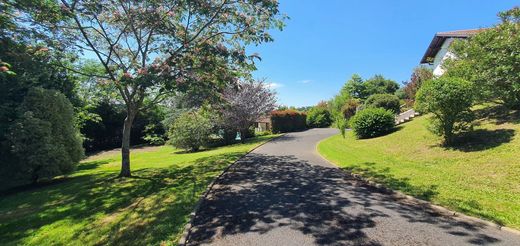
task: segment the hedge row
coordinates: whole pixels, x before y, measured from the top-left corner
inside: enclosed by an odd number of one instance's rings
[[[306,120],[307,116],[305,113],[292,110],[285,110],[281,111],[274,111],[271,113],[271,117],[272,129],[273,133],[278,133],[298,131],[305,130],[306,128]]]

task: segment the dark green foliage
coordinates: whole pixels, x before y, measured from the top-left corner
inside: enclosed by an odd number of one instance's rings
[[[386,134],[390,132],[394,129],[395,125],[395,118],[393,112],[387,110],[382,108],[367,108],[356,113],[356,115],[352,117],[350,121],[350,125],[354,132],[357,138],[370,138],[380,136]]]
[[[340,93],[340,95],[348,94],[350,97],[363,99],[368,97],[369,96],[365,85],[363,80],[358,74],[354,74],[345,84],[342,89]],[[345,102],[343,100],[343,102],[341,105]],[[343,98],[345,98],[344,95]]]
[[[88,112],[98,116],[84,122],[81,131],[85,138],[84,146],[87,152],[111,149],[121,147],[123,125],[121,124],[126,116],[126,111],[124,105],[112,103],[108,101],[101,101],[88,110]],[[152,145],[164,143],[166,136],[166,131],[162,122],[164,118],[163,110],[158,105],[146,111],[139,113],[134,122],[134,127],[132,128],[131,141],[131,145],[148,144]]]
[[[419,90],[417,94],[416,109],[424,113],[432,113],[431,130],[436,134],[444,137],[445,144],[452,144],[456,133],[470,130],[472,127],[471,123],[473,118],[473,114],[470,108],[473,104],[474,100],[474,95],[471,83],[461,78],[442,77],[440,78],[426,81]]]
[[[400,112],[400,102],[398,97],[394,95],[388,94],[375,94],[371,96],[365,101],[365,106],[368,107],[383,108],[388,110],[396,114]]]
[[[367,80],[363,80],[358,74],[354,74],[350,80],[346,82],[342,89],[341,95],[345,92],[353,98],[365,99],[374,94],[393,94],[399,89],[399,85],[395,81],[388,79],[381,75],[376,75],[371,78]]]
[[[284,110],[282,111],[274,111],[271,113],[271,117],[272,129],[273,133],[279,133],[288,132],[301,131],[306,129],[306,120],[307,114],[293,110]]]
[[[376,94],[394,94],[399,88],[399,84],[392,80],[388,79],[381,75],[376,75],[371,78],[365,81],[364,85],[366,89],[367,96],[373,95]]]
[[[177,148],[181,148],[191,152],[200,150],[200,148],[208,143],[210,139],[210,136],[214,127],[209,117],[205,115],[200,111],[195,112],[188,112],[184,113],[177,118],[172,126],[169,131],[169,137],[171,142],[173,146]]]
[[[332,118],[330,113],[328,109],[326,107],[320,106],[316,106],[309,110],[307,114],[307,118],[306,120],[307,126],[315,128],[319,128],[326,127],[330,126],[332,122]]]
[[[22,104],[18,109],[22,114],[9,129],[8,141],[16,161],[16,163],[11,163],[10,171],[16,176],[24,180],[29,180],[36,182],[41,179],[46,179],[65,174],[70,173],[83,156],[82,140],[78,131],[74,126],[74,114],[72,105],[64,95],[56,91],[39,88],[30,89]]]
[[[10,130],[14,128],[14,124],[37,125],[42,126],[42,131],[34,132],[34,134],[45,134],[49,132],[44,129],[45,123],[37,122],[29,122],[35,115],[26,114],[20,107],[30,89],[37,87],[48,89],[56,90],[64,94],[73,104],[77,105],[79,101],[76,95],[75,90],[76,85],[67,73],[65,69],[61,69],[54,65],[56,61],[50,58],[42,47],[34,46],[30,47],[21,42],[14,41],[8,36],[0,35],[0,62],[9,69],[10,73],[0,72],[0,185],[6,187],[27,182],[26,177],[17,177],[25,175],[12,175],[17,172],[17,167],[20,160],[14,154],[8,139]],[[72,125],[77,125],[73,121]]]

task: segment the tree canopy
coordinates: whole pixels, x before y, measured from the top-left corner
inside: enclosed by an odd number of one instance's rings
[[[130,158],[129,154],[130,132],[134,120],[139,111],[162,100],[166,94],[176,91],[196,90],[211,93],[220,91],[228,85],[237,83],[239,77],[247,77],[250,71],[255,69],[254,60],[259,54],[246,54],[245,45],[273,41],[268,31],[274,28],[282,29],[284,17],[279,13],[277,0],[255,0],[237,1],[229,0],[213,1],[199,0],[191,1],[181,0],[165,1],[157,0],[137,1],[133,0],[111,1],[85,0],[79,1],[44,1],[44,6],[34,7],[32,1],[10,1],[6,4],[22,13],[12,17],[12,23],[19,23],[19,27],[33,26],[32,32],[38,40],[46,45],[49,53],[57,56],[65,51],[95,58],[104,69],[103,73],[88,74],[97,78],[96,83],[113,85],[126,106],[127,114],[124,124],[122,147],[122,168],[120,176],[130,176]],[[83,73],[74,66],[61,64],[69,70],[78,73]]]
[[[520,8],[517,7],[498,14],[501,19],[501,23],[492,28],[487,29],[479,33],[467,40],[461,40],[453,43],[452,49],[457,58],[446,62],[447,75],[461,77],[472,82],[477,89],[479,100],[500,99],[507,105],[514,108],[520,108],[520,28]]]

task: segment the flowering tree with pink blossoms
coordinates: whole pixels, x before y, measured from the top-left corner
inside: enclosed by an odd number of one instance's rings
[[[60,53],[65,50],[95,59],[104,67],[104,74],[94,74],[100,85],[111,86],[117,90],[127,110],[122,139],[122,165],[120,177],[130,177],[130,134],[133,122],[139,112],[160,101],[169,93],[189,90],[214,92],[219,91],[231,84],[236,84],[239,77],[247,77],[255,67],[253,59],[259,56],[255,54],[247,55],[245,51],[245,45],[256,45],[273,40],[268,31],[274,28],[282,29],[285,17],[279,13],[277,0],[86,0],[62,0],[47,2],[48,11],[43,12],[33,8],[28,4],[25,12],[20,12],[16,21],[31,24],[42,36],[46,36],[51,52]],[[69,70],[82,73],[72,66],[66,66]]]

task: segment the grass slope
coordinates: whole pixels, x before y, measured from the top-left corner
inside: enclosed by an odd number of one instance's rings
[[[3,245],[140,245],[161,244],[165,245],[176,244],[191,211],[208,184],[226,167],[254,147],[273,136],[264,136],[250,140],[246,143],[218,148],[195,153],[183,153],[169,146],[155,147],[133,150],[132,155],[132,168],[134,177],[126,179],[114,179],[120,167],[120,154],[116,151],[105,152],[89,158],[80,164],[76,173],[69,177],[41,187],[35,187],[10,195],[0,197],[0,238]]]
[[[319,143],[318,150],[323,156],[348,171],[356,173],[392,188],[403,192],[464,213],[488,219],[501,224],[520,229],[520,112],[507,110],[499,106],[488,106],[477,109],[478,125],[473,133],[463,137],[457,146],[450,148],[440,147],[440,139],[429,132],[426,127],[427,123],[426,117],[421,117],[403,125],[395,132],[379,138],[360,140],[355,139],[350,131],[345,140],[339,134]]]

